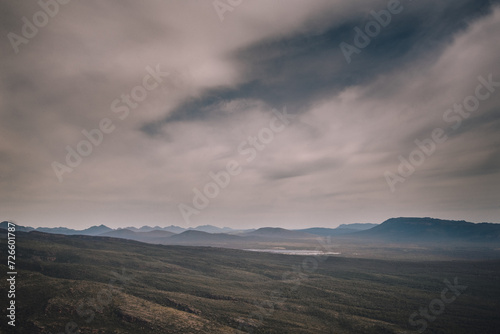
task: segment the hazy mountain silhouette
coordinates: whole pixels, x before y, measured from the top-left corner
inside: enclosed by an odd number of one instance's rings
[[[76,235],[87,235],[96,236],[100,234],[112,231],[112,229],[102,224],[98,226],[93,226],[89,228],[82,230],[76,230],[64,227],[49,228],[45,227],[41,227],[37,228],[27,227],[19,225],[16,225],[16,230],[25,232],[34,231],[49,233],[55,234]],[[7,229],[7,221],[3,221],[5,222],[0,223],[0,228]]]
[[[381,224],[365,231],[356,232],[353,236],[378,238],[393,241],[404,241],[408,240],[415,241],[450,241],[454,240],[459,241],[484,242],[500,242],[500,224],[486,223],[475,224],[470,222],[462,221],[445,220],[432,218],[401,217],[399,218],[392,218],[387,220]]]
[[[349,224],[343,224],[339,225],[336,229],[342,229],[361,230],[365,230],[370,229],[374,227],[379,225],[380,224],[368,223],[353,223]]]
[[[192,230],[210,233],[226,233],[236,231],[231,228],[226,227],[222,228],[217,227],[212,225],[201,225],[203,226],[198,226],[194,228],[190,228],[187,230]]]
[[[144,242],[153,243],[162,243],[167,238],[176,234],[168,231],[158,230],[154,230],[146,232],[136,232],[129,229],[118,229],[101,234],[98,236],[102,236],[118,238],[133,240]]]
[[[193,230],[189,230],[169,237],[164,240],[165,243],[172,244],[211,245],[215,243],[220,243],[239,242],[245,239],[239,236],[226,234],[222,233],[210,233],[199,231]]]
[[[365,223],[354,223],[352,224],[342,224],[336,228],[325,228],[319,227],[311,228],[296,230],[297,231],[303,232],[320,236],[335,236],[344,235],[372,228],[379,224]]]
[[[280,228],[263,227],[265,228],[260,228],[254,231],[244,233],[245,236],[254,236],[270,238],[285,238],[289,239],[304,238],[311,238],[316,236],[314,235],[299,231],[289,230]]]
[[[401,217],[388,219],[381,224],[343,224],[334,229],[317,227],[298,230],[290,230],[282,228],[265,227],[257,229],[241,230],[205,225],[187,229],[172,225],[167,227],[154,227],[144,226],[140,228],[133,227],[114,230],[104,225],[95,226],[82,230],[75,230],[64,227],[50,228],[41,227],[36,229],[17,225],[17,230],[28,232],[33,231],[50,233],[54,234],[103,236],[135,240],[145,242],[167,244],[202,245],[219,245],[235,247],[250,242],[271,242],[283,240],[294,242],[298,240],[311,240],[320,236],[357,239],[361,240],[368,239],[396,242],[433,242],[456,241],[483,243],[500,243],[500,224],[486,223],[476,224],[464,221],[456,221],[431,218]],[[1,222],[0,228],[7,229],[7,222]]]

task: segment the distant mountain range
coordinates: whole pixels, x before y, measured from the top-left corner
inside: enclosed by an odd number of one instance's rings
[[[371,229],[379,224],[365,223],[362,224],[358,223],[354,223],[352,224],[342,224],[335,229],[327,228],[318,228],[320,227],[297,230],[299,231],[311,234],[322,236],[335,236],[344,235],[364,230]]]
[[[35,231],[55,234],[74,235],[86,235],[95,236],[114,230],[104,225],[94,226],[83,230],[77,230],[71,229],[64,227],[48,228],[44,227],[35,228],[22,226],[20,225],[16,225],[16,229],[19,231],[26,232]],[[7,221],[0,222],[0,228],[7,229]]]
[[[169,225],[171,226],[164,227],[154,226],[156,227],[144,226],[140,228],[130,227],[125,228],[137,232],[149,232],[155,230],[161,230],[171,232],[177,234],[190,230],[192,230],[210,233],[231,233],[239,231],[228,227],[224,227],[222,228],[210,225],[205,225],[199,226],[194,228],[190,227],[186,229],[175,225]]]
[[[164,227],[156,226],[143,226],[139,228],[133,227],[129,227],[116,229],[112,229],[104,225],[95,226],[82,230],[77,230],[64,227],[49,228],[45,227],[34,228],[17,225],[17,230],[25,232],[36,231],[40,232],[70,235],[90,235],[94,236],[107,234],[105,236],[132,235],[124,230],[139,233],[157,231],[166,231],[175,234],[179,234],[188,231],[199,231],[214,234],[214,233],[237,234],[239,235],[253,233],[256,235],[263,235],[284,237],[285,236],[296,236],[309,237],[313,235],[325,236],[346,234],[371,228],[378,224],[343,224],[336,228],[314,228],[295,230],[290,230],[279,228],[266,227],[258,229],[234,229],[227,227],[222,228],[211,225],[203,225],[196,227],[183,228],[178,226],[172,225]],[[0,228],[6,228],[7,221],[0,223]],[[119,233],[112,233],[116,231]]]
[[[301,231],[293,230],[289,230],[281,228],[276,228],[266,227],[264,228],[260,228],[254,231],[250,231],[243,234],[246,236],[255,236],[269,238],[278,238],[293,239],[308,238],[315,237],[315,235]]]
[[[178,226],[156,227],[144,226],[140,228],[130,227],[123,229],[112,229],[104,225],[94,226],[84,230],[76,230],[63,227],[53,228],[36,228],[17,226],[17,230],[28,232],[32,231],[70,235],[86,235],[127,239],[150,243],[207,246],[221,246],[239,248],[260,243],[297,243],[314,241],[319,237],[331,237],[390,242],[427,242],[456,241],[496,243],[500,242],[500,224],[486,223],[477,224],[464,221],[456,221],[431,218],[409,218],[401,217],[388,219],[381,224],[343,224],[336,228],[324,228],[320,227],[294,230],[280,228],[266,227],[257,229],[237,230],[226,227],[222,228],[206,225],[186,229]],[[1,222],[0,228],[7,228],[7,222]]]
[[[34,228],[17,225],[17,230],[25,232],[36,231],[40,232],[70,235],[90,235],[94,236],[113,231],[125,230],[122,228],[115,230],[104,225],[95,226],[82,230],[77,230],[64,227],[49,228],[45,227]],[[158,226],[153,227],[147,226],[142,226],[141,228],[131,227],[127,227],[124,229],[134,232],[168,231],[174,234],[178,234],[190,230],[202,231],[209,233],[225,233],[236,232],[240,231],[226,227],[222,228],[210,225],[204,225],[193,228],[191,227],[186,229],[178,226],[171,225],[171,226],[162,227]],[[0,228],[6,229],[7,224],[6,220],[0,224]]]
[[[380,239],[390,241],[426,241],[430,242],[449,241],[490,242],[500,242],[500,224],[486,223],[475,224],[470,222],[462,221],[444,220],[432,218],[409,218],[401,217],[399,218],[392,218],[387,220],[383,223],[368,230],[357,232],[355,236],[375,239]]]

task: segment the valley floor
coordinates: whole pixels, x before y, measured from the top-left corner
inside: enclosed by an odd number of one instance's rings
[[[18,232],[17,236],[16,333],[196,333],[414,333],[425,328],[425,333],[498,333],[500,308],[500,260],[463,260],[391,259],[346,258],[341,255],[322,256],[314,255],[305,256],[276,254],[219,248],[154,245],[120,239]],[[1,232],[1,254],[6,254],[5,233]],[[10,333],[6,320],[1,320],[1,332]],[[6,280],[1,281],[2,294],[8,289]],[[1,318],[6,319],[6,305],[2,305]],[[8,270],[3,261],[0,268],[5,274]]]

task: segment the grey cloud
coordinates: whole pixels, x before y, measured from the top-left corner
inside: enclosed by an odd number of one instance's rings
[[[407,155],[415,148],[414,139],[427,137],[434,127],[443,127],[442,113],[454,102],[460,102],[476,86],[476,77],[493,71],[497,78],[500,13],[495,1],[406,1],[405,10],[347,65],[338,43],[353,40],[355,26],[362,26],[371,19],[370,11],[384,8],[388,1],[302,1],[288,0],[271,8],[266,1],[253,1],[237,8],[221,24],[210,2],[74,1],[60,8],[60,13],[15,55],[7,38],[1,38],[0,105],[0,209],[5,216],[26,225],[66,225],[81,228],[102,222],[114,227],[142,224],[158,225],[183,224],[176,205],[192,201],[193,187],[201,187],[210,180],[209,172],[221,170],[231,159],[241,163],[244,171],[210,204],[210,212],[195,217],[196,224],[244,226],[277,225],[287,227],[381,220],[394,215],[436,215],[455,219],[489,220],[500,212],[490,198],[499,198],[495,185],[499,179],[498,140],[500,94],[492,97],[449,138],[394,194],[389,191],[382,174],[398,167],[398,155]],[[50,165],[54,161],[64,162],[67,145],[74,147],[84,138],[80,131],[93,129],[107,116],[117,128],[59,184]],[[146,67],[157,65],[173,74],[122,121],[110,108],[111,102],[141,83]],[[298,119],[275,137],[252,163],[236,151],[239,144],[269,125],[273,109],[285,108]],[[22,16],[30,17],[39,8],[37,3],[2,3],[0,32],[20,32]],[[476,194],[473,204],[459,190],[466,187]]]

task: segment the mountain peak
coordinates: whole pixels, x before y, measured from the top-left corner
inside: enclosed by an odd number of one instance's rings
[[[402,240],[441,241],[447,240],[466,241],[493,241],[497,242],[500,238],[500,224],[485,223],[483,224],[477,224],[465,221],[448,220],[426,217],[422,218],[416,217],[400,217],[389,219],[369,230],[358,232],[355,235],[369,236],[393,241]]]

